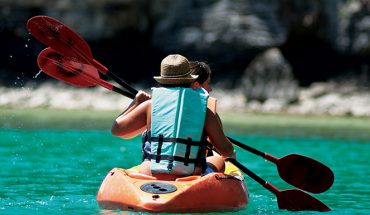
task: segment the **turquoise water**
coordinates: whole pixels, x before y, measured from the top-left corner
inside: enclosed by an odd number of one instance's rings
[[[21,130],[1,129],[0,134],[0,184],[1,188],[0,197],[0,214],[110,214],[110,212],[99,209],[95,197],[101,182],[109,170],[114,167],[120,167],[127,168],[140,162],[140,142],[138,138],[128,141],[112,137],[108,131],[49,130]],[[334,210],[324,214],[370,214],[370,185],[369,181],[370,169],[369,153],[370,149],[370,140],[366,141],[327,139],[312,137],[298,138],[263,136],[237,136],[229,135],[260,150],[279,157],[292,153],[303,154],[323,162],[332,169],[336,177],[334,184],[330,190],[321,194],[312,194]],[[318,212],[290,212],[282,210],[278,210],[275,196],[246,175],[246,180],[250,193],[250,203],[245,209],[235,214],[318,214]],[[290,188],[286,183],[279,178],[275,165],[241,149],[237,149],[237,157],[239,161],[263,178],[283,190]]]

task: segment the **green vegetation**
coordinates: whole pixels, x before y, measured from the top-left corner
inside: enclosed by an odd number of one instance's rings
[[[278,136],[308,136],[327,137],[343,139],[349,139],[370,140],[370,118],[364,117],[344,117],[322,116],[275,115],[265,114],[237,113],[220,113],[226,133],[231,134],[271,135]],[[115,117],[120,113],[117,111],[76,110],[37,109],[16,109],[0,108],[0,128],[23,129],[72,129],[85,130],[90,129],[105,130],[109,130]]]
[[[85,110],[69,110],[47,109],[9,109],[1,108],[0,111],[1,112],[0,119],[0,128],[30,129],[74,129],[83,130],[87,129],[108,130],[110,129],[113,121],[120,112],[107,111]]]
[[[224,114],[220,114],[226,131],[236,133],[243,133],[285,136],[309,136],[326,137],[342,139],[347,139],[370,140],[370,118],[366,117],[333,116],[312,116],[294,115],[272,114],[249,114],[225,113]]]

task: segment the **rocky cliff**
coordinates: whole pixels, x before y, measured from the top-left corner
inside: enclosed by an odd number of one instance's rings
[[[287,96],[289,101],[297,100],[297,93],[292,93],[298,86],[302,87],[309,86],[313,83],[355,77],[356,84],[366,85],[369,81],[370,29],[370,0],[314,0],[310,1],[290,0],[154,0],[82,0],[78,1],[68,0],[0,0],[1,61],[0,74],[2,85],[23,85],[39,71],[36,65],[36,55],[45,47],[29,35],[25,26],[27,19],[35,15],[48,15],[60,20],[82,35],[91,46],[95,57],[112,71],[118,74],[127,81],[134,83],[140,82],[148,85],[153,84],[151,77],[159,72],[159,61],[169,53],[182,53],[190,59],[206,61],[210,63],[214,75],[213,80],[222,88],[242,88],[248,91],[244,94],[258,100],[265,100],[267,96],[276,96],[274,89],[290,88],[279,93]],[[267,63],[272,58],[260,56],[272,52],[268,50],[273,50],[279,61],[272,64]],[[257,94],[250,93],[251,87],[264,91]],[[37,80],[45,80],[46,76],[40,75]]]

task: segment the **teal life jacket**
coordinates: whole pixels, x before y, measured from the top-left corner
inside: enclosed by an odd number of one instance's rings
[[[195,167],[200,165],[201,156],[206,156],[200,154],[203,147],[202,138],[207,107],[208,93],[202,89],[196,89],[176,87],[177,88],[152,88],[152,101],[150,146],[151,150],[150,159],[151,163],[150,167],[152,173],[163,173],[179,175],[192,175]]]

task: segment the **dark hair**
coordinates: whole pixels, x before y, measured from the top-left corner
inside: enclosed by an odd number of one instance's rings
[[[198,83],[203,84],[211,75],[211,70],[209,66],[206,62],[192,61],[191,60],[189,67],[190,65],[191,74],[194,75],[198,75],[198,78],[194,81],[200,82]]]

